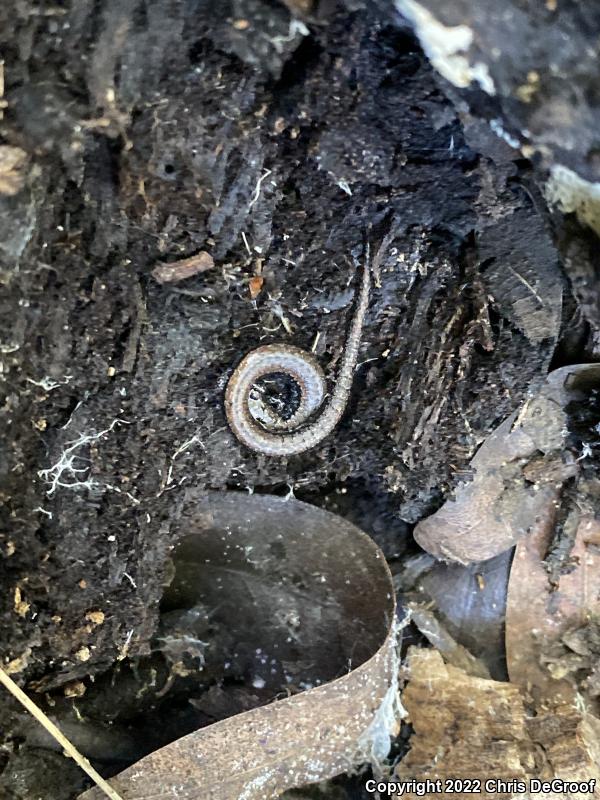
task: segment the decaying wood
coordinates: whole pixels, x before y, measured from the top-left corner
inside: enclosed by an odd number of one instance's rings
[[[509,415],[546,371],[559,333],[563,279],[544,213],[519,186],[525,175],[514,151],[485,127],[486,135],[445,97],[426,58],[392,6],[319,3],[319,21],[298,21],[281,2],[242,0],[232,13],[229,4],[82,0],[40,17],[33,3],[0,3],[0,43],[5,51],[3,137],[26,152],[37,177],[13,197],[0,197],[0,273],[3,293],[0,337],[3,359],[2,432],[6,431],[2,485],[7,517],[0,535],[4,584],[22,588],[29,613],[15,614],[11,592],[0,598],[0,634],[7,663],[22,658],[20,679],[55,688],[110,669],[119,656],[145,653],[156,626],[166,555],[180,527],[180,500],[185,487],[260,488],[267,493],[298,484],[321,502],[346,503],[340,513],[361,514],[363,527],[400,554],[409,540],[409,528],[449,490],[496,419]],[[297,459],[262,461],[240,447],[226,427],[222,389],[241,352],[281,339],[314,352],[326,368],[342,347],[355,267],[353,253],[370,225],[373,241],[393,232],[367,319],[352,405],[334,438]],[[219,268],[188,279],[200,282],[207,301],[151,278],[156,263],[209,249]],[[105,611],[106,623],[88,630],[84,622],[90,607]],[[168,263],[158,275],[177,276],[177,266]],[[84,646],[91,653],[88,662],[75,657]]]
[[[600,557],[597,550],[600,539],[600,522],[584,514],[576,523],[576,529],[565,572],[554,581],[544,561],[551,541],[556,514],[555,507],[549,507],[546,513],[538,522],[532,534],[517,545],[511,570],[508,590],[506,620],[506,647],[508,668],[511,681],[537,697],[552,697],[556,700],[574,703],[578,693],[586,691],[576,680],[578,668],[591,670],[589,661],[593,653],[575,645],[570,658],[567,645],[560,653],[561,638],[567,633],[580,630],[600,616]],[[581,645],[585,647],[581,633]]]
[[[533,709],[527,706],[524,697],[516,685],[473,677],[444,662],[437,651],[410,648],[407,666],[408,683],[403,693],[403,702],[414,731],[409,742],[410,750],[398,765],[395,778],[436,779],[458,778],[481,779],[483,788],[487,779],[518,780],[562,778],[566,780],[599,780],[597,733],[600,720],[568,704],[543,705]],[[483,791],[477,797],[503,799],[514,795],[511,791],[489,792]],[[473,794],[459,793],[457,797],[472,798]],[[406,794],[407,799],[414,800],[416,794]],[[445,795],[433,793],[433,797]]]

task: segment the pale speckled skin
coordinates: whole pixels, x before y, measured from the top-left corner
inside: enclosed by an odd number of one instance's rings
[[[352,385],[354,370],[357,362],[363,324],[368,305],[370,286],[370,270],[367,262],[364,267],[356,308],[343,353],[335,387],[323,410],[316,419],[303,425],[321,404],[325,390],[324,374],[313,356],[292,345],[282,343],[260,347],[245,356],[232,374],[225,391],[225,412],[231,429],[240,442],[256,452],[266,455],[284,457],[311,449],[332,432],[344,413]],[[251,387],[262,375],[279,372],[290,375],[298,384],[301,394],[300,406],[290,420],[279,422],[275,431],[266,429],[254,419],[249,409],[248,400]]]

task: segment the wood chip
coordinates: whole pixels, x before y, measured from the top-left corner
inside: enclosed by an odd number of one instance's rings
[[[22,594],[20,587],[16,587],[14,591],[14,609],[17,614],[22,617],[25,617],[30,608],[30,603],[24,600]]]
[[[25,183],[27,173],[26,168],[28,161],[28,156],[26,152],[20,148],[7,145],[0,145],[0,195],[13,196],[20,192]]]
[[[88,612],[84,617],[95,626],[103,624],[105,620],[105,615],[103,611],[99,610],[94,610]]]
[[[167,263],[160,261],[151,273],[155,280],[161,284],[178,282],[200,273],[204,272],[214,267],[214,260],[210,254],[206,251],[202,251],[197,254],[185,259]]]
[[[251,299],[254,300],[259,295],[262,290],[264,282],[264,278],[259,275],[251,278],[249,282],[249,290]]]

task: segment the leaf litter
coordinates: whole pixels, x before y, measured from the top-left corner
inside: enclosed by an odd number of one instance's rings
[[[243,650],[253,685],[268,688],[287,678],[291,684],[299,684],[298,646],[309,643],[305,685],[312,687],[197,730],[153,752],[110,780],[125,800],[208,798],[216,800],[255,800],[278,797],[283,791],[348,772],[364,763],[380,764],[386,757],[402,716],[398,690],[398,629],[391,576],[382,553],[368,536],[341,518],[296,500],[231,493],[205,495],[173,555],[173,579],[165,594],[169,609],[211,608],[220,624],[241,622],[235,634],[239,651]],[[81,794],[81,800],[101,800],[96,788]]]

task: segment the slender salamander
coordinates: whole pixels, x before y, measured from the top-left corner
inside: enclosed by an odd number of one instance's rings
[[[357,361],[362,329],[368,305],[370,286],[370,270],[368,256],[363,271],[355,311],[350,327],[334,389],[322,412],[312,422],[307,420],[321,407],[326,391],[325,375],[314,357],[297,347],[284,343],[261,346],[247,354],[234,371],[228,382],[225,393],[225,411],[229,426],[239,441],[252,450],[270,456],[286,456],[303,452],[313,447],[332,432],[344,413],[352,385],[354,371]],[[271,373],[284,373],[296,383],[300,391],[300,405],[289,419],[270,417],[261,424],[252,412],[250,405],[250,392],[257,380]]]

